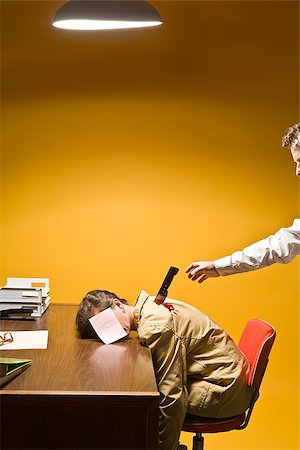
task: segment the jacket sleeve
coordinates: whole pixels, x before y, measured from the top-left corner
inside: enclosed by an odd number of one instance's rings
[[[218,272],[221,276],[251,271],[269,266],[275,263],[289,263],[295,256],[300,254],[300,219],[295,219],[292,226],[288,228],[283,228],[274,234],[245,248],[241,251],[234,252],[231,256],[221,258],[215,261],[215,266]]]
[[[147,330],[143,330],[145,338],[140,340],[151,349],[152,356],[158,389],[160,393],[160,410],[159,433],[159,448],[167,450],[177,450],[180,433],[187,409],[187,400],[188,398],[186,384],[186,356],[185,347],[181,339],[176,335],[172,329],[164,326],[152,324],[147,326]]]

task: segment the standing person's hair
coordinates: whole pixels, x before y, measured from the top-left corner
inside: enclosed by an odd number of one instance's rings
[[[297,122],[297,123],[287,129],[285,133],[287,133],[283,136],[282,141],[282,147],[290,148],[299,141],[300,141],[300,122]]]
[[[105,310],[113,305],[113,300],[117,299],[118,300],[125,304],[128,304],[126,300],[119,297],[114,293],[109,291],[103,290],[95,290],[88,292],[79,305],[79,309],[77,313],[76,320],[76,328],[79,336],[84,339],[93,338],[98,338],[92,326],[89,321],[90,318],[96,314]]]

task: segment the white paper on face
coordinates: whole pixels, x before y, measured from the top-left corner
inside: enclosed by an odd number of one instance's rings
[[[107,309],[90,318],[89,320],[96,333],[99,337],[105,344],[109,344],[117,341],[127,336],[127,334],[116,317],[111,308],[107,308]]]

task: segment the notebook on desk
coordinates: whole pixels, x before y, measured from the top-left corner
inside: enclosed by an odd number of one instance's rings
[[[31,364],[31,360],[27,359],[7,358],[0,358],[0,386],[12,379],[22,372]]]

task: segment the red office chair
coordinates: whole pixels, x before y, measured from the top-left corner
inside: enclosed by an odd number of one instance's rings
[[[276,334],[275,329],[269,324],[261,320],[255,319],[248,321],[239,342],[239,347],[246,356],[250,364],[250,370],[248,378],[248,384],[254,387],[255,391],[249,408],[246,412],[234,417],[219,419],[214,419],[196,416],[187,414],[181,431],[193,432],[197,434],[193,437],[193,450],[203,450],[204,446],[204,438],[201,433],[215,433],[233,430],[240,430],[245,428],[248,424],[255,403],[259,396],[259,390],[268,362],[268,357],[274,342]],[[183,450],[186,446],[180,445],[179,448]]]

